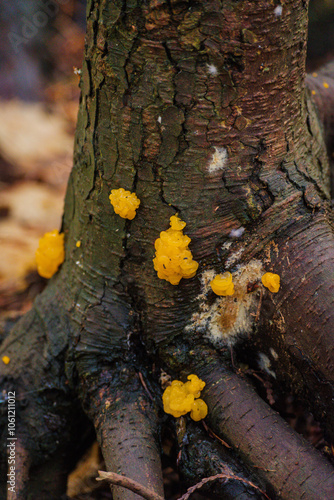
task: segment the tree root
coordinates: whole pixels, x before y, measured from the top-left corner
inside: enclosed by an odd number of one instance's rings
[[[64,375],[64,360],[62,354],[52,340],[57,337],[57,329],[48,326],[43,309],[43,298],[41,295],[36,301],[33,309],[20,320],[1,345],[1,355],[7,354],[10,359],[9,365],[1,365],[0,384],[4,400],[1,406],[2,454],[2,470],[8,468],[6,446],[9,439],[13,438],[15,455],[15,500],[23,500],[30,496],[36,500],[48,498],[58,500],[66,489],[67,476],[82,451],[79,445],[88,423]],[[15,425],[11,431],[8,427],[7,399],[11,394],[15,394]],[[4,491],[9,488],[4,479],[2,485],[3,498],[6,498]],[[65,348],[67,343],[62,343],[63,338],[59,334],[58,341]],[[51,324],[56,319],[50,315],[49,320]]]
[[[262,483],[243,466],[238,461],[233,450],[227,448],[219,442],[219,438],[211,439],[206,432],[207,427],[203,424],[204,430],[197,423],[189,422],[182,440],[179,464],[179,468],[182,478],[190,485],[196,484],[187,490],[191,492],[206,485],[209,487],[209,494],[214,495],[215,498],[224,498],[224,500],[233,500],[237,499],[248,500],[262,499],[266,494],[261,490],[265,489],[265,482]],[[215,479],[223,479],[216,482]],[[226,476],[221,478],[221,474]],[[213,485],[211,481],[215,481]]]
[[[271,358],[270,363],[278,380],[306,402],[310,410],[325,427],[327,435],[333,439],[334,363],[333,334],[334,320],[333,307],[334,303],[333,288],[334,244],[333,225],[327,204],[318,209],[305,210],[306,198],[300,193],[267,210],[264,218],[251,233],[248,239],[236,245],[233,252],[241,251],[240,262],[248,262],[255,257],[261,259],[265,264],[267,270],[272,270],[281,277],[281,288],[277,294],[272,294],[268,291],[264,292],[262,301],[259,321],[249,339],[239,343],[246,353],[247,363],[255,365],[258,355],[262,353]],[[254,353],[249,358],[249,349]]]
[[[259,476],[269,483],[275,495],[287,499],[303,498],[303,500],[328,500],[334,497],[334,471],[330,464],[299,435],[293,431],[283,419],[276,413],[259,397],[248,383],[235,374],[223,368],[221,361],[215,356],[208,355],[209,363],[197,363],[197,374],[206,381],[206,388],[203,392],[203,396],[208,404],[209,408],[209,421],[214,430],[230,443],[238,450],[243,461],[257,469]]]
[[[127,476],[138,483],[144,485],[158,496],[163,496],[163,485],[160,456],[160,450],[158,444],[158,430],[157,411],[140,382],[139,378],[134,370],[123,365],[116,368],[119,377],[106,371],[101,373],[98,378],[90,379],[87,392],[85,382],[82,389],[86,394],[84,405],[94,424],[108,471],[117,471]],[[122,487],[118,486],[113,488],[113,500],[131,500],[137,498],[135,494]]]

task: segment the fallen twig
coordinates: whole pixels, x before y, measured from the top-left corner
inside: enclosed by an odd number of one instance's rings
[[[222,473],[202,479],[199,483],[189,488],[185,494],[181,496],[178,500],[188,500],[191,494],[208,482],[213,481],[217,479],[234,480],[240,481],[254,488],[264,495],[264,497],[270,500],[266,493],[253,483],[247,480],[236,475],[232,471],[230,472]]]
[[[98,481],[104,480],[114,485],[121,486],[128,489],[137,494],[148,500],[164,500],[164,498],[151,490],[143,486],[137,482],[131,479],[116,473],[112,472],[98,471],[99,475],[96,479]]]
[[[205,421],[203,419],[202,422],[203,426],[206,431],[211,436],[209,437],[213,437],[219,441],[224,446],[228,448],[230,448],[232,447],[225,442],[225,441],[212,431],[212,429],[208,427]]]

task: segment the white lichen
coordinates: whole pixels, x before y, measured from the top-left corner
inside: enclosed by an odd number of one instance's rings
[[[218,74],[218,70],[214,64],[207,64],[207,70],[210,75],[215,76]]]
[[[230,234],[229,232],[229,237],[232,238],[238,238],[242,236],[245,230],[245,228],[241,226],[240,228],[231,230]]]
[[[222,243],[221,249],[222,251],[227,250],[233,245],[233,242],[229,241],[226,241],[223,245]]]
[[[186,331],[191,332],[201,333],[211,341],[215,346],[232,345],[241,337],[251,334],[252,330],[252,326],[256,317],[260,296],[258,290],[247,294],[247,286],[249,282],[254,282],[262,275],[263,271],[262,263],[255,259],[248,263],[239,267],[238,271],[232,274],[235,291],[234,295],[225,297],[217,297],[212,304],[208,302],[208,298],[212,293],[210,283],[217,273],[215,270],[207,270],[202,273],[201,277],[202,287],[201,292],[197,298],[199,304],[198,311],[192,315],[190,322],[186,327]]]
[[[233,266],[235,265],[235,263],[239,261],[245,249],[244,247],[241,247],[236,251],[226,260],[225,265],[226,268],[229,269]]]
[[[208,169],[209,173],[215,172],[224,169],[225,166],[228,158],[228,154],[226,148],[220,147],[215,147],[215,151],[208,166]]]
[[[283,7],[281,5],[277,5],[275,9],[274,10],[274,14],[276,17],[280,17],[282,15]]]
[[[258,356],[258,362],[259,368],[268,374],[275,378],[276,378],[276,374],[275,373],[271,368],[271,364],[270,360],[267,355],[263,353],[259,353]]]

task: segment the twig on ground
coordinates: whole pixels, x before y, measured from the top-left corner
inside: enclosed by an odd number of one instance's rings
[[[111,484],[119,486],[126,488],[148,500],[164,500],[164,498],[135,481],[131,479],[116,473],[112,472],[98,471],[99,475],[95,480],[100,481],[105,480]]]
[[[218,479],[233,480],[237,480],[242,482],[254,488],[264,495],[264,497],[270,500],[266,493],[253,483],[247,480],[236,475],[231,471],[222,473],[202,479],[199,483],[189,488],[185,494],[181,496],[178,500],[188,500],[191,494],[208,482]]]
[[[214,438],[218,440],[224,446],[228,448],[231,448],[231,446],[225,442],[225,441],[212,431],[212,429],[208,427],[204,420],[202,420],[202,423],[204,428],[209,435]]]

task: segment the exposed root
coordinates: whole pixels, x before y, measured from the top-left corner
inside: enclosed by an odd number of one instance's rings
[[[237,498],[241,498],[245,500],[263,500],[263,494],[260,493],[266,486],[264,482],[259,482],[256,476],[251,474],[240,462],[238,457],[233,450],[227,449],[216,439],[211,439],[197,424],[189,423],[181,445],[182,447],[182,457],[180,461],[180,473],[188,485],[196,485],[188,490],[188,494],[207,484],[204,494],[208,493],[210,497],[217,498],[224,498],[224,500],[234,500]],[[213,482],[215,478],[222,479],[221,474],[226,475],[225,479]],[[254,485],[257,491],[254,491]]]
[[[157,411],[144,388],[134,370],[126,366],[122,366],[115,369],[122,377],[115,377],[115,373],[103,372],[97,378],[88,380],[88,393],[84,404],[88,404],[87,412],[93,421],[108,471],[117,471],[134,481],[146,487],[158,496],[163,496],[163,485],[158,437],[158,430]],[[122,485],[113,487],[113,500],[128,500],[138,498]]]
[[[76,461],[80,452],[78,444],[82,438],[82,425],[87,425],[86,417],[82,420],[83,414],[78,407],[78,403],[66,382],[62,350],[66,346],[65,335],[58,333],[52,318],[44,321],[45,313],[42,294],[36,301],[32,310],[16,323],[14,328],[1,345],[1,352],[9,357],[10,361],[7,365],[2,364],[0,368],[0,382],[3,398],[0,415],[2,439],[1,444],[4,459],[1,465],[2,469],[11,465],[7,459],[6,446],[13,441],[13,455],[15,462],[15,489],[9,492],[15,500],[24,500],[29,497],[36,499],[59,499],[66,490],[67,475]],[[7,397],[14,395],[15,426],[8,428]],[[7,471],[2,477],[2,487],[8,491]],[[56,305],[50,302],[47,307],[56,310]],[[57,304],[57,295],[54,300]]]
[[[220,360],[213,354],[203,355],[203,351],[197,361],[197,373],[207,384],[203,396],[209,407],[209,422],[213,429],[236,448],[245,463],[257,468],[260,477],[270,483],[276,494],[285,499],[303,498],[303,500],[311,500],[315,498],[325,500],[333,498],[334,484],[334,471],[330,464],[300,436],[289,427],[287,423],[262,400],[248,383],[235,374],[224,369]],[[207,362],[199,364],[199,360],[204,358]]]

